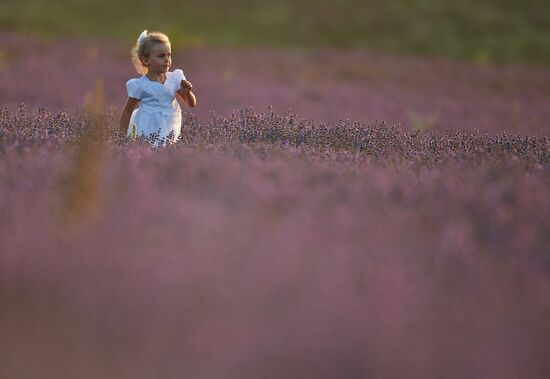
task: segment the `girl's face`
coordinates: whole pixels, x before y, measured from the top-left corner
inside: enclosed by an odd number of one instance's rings
[[[149,56],[143,59],[143,63],[147,66],[149,71],[157,73],[166,73],[169,69],[171,65],[171,50],[170,46],[164,43],[158,43],[152,46]]]

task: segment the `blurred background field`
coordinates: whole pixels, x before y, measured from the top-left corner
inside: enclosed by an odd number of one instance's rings
[[[386,1],[342,0],[337,2],[325,0],[296,0],[290,1],[242,0],[233,2],[213,0],[170,1],[156,2],[140,0],[109,1],[105,0],[46,1],[40,0],[4,0],[0,6],[0,27],[5,30],[30,31],[47,38],[64,35],[112,38],[122,41],[134,40],[137,32],[145,28],[162,30],[170,35],[176,47],[195,45],[219,45],[235,47],[287,47],[304,48],[319,47],[364,48],[395,53],[451,57],[483,63],[527,63],[541,65],[550,65],[550,45],[547,40],[550,29],[550,8],[545,0],[528,0],[520,2],[509,0],[396,0]]]
[[[33,109],[43,106],[52,110],[84,108],[94,92],[101,90],[107,107],[121,109],[126,97],[125,81],[137,75],[130,62],[129,52],[142,29],[165,31],[172,40],[174,53],[173,68],[182,68],[194,85],[200,105],[192,112],[204,120],[213,112],[227,116],[234,110],[249,106],[264,110],[269,106],[280,112],[292,111],[319,122],[353,119],[364,121],[382,120],[407,127],[432,130],[459,129],[469,130],[548,133],[550,113],[550,45],[545,40],[550,30],[550,12],[543,1],[532,0],[521,2],[484,0],[480,1],[343,1],[336,3],[325,1],[198,1],[151,3],[143,1],[20,1],[6,0],[0,6],[0,101],[14,113],[21,102]]]

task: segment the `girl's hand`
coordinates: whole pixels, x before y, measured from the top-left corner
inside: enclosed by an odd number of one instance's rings
[[[188,106],[192,108],[196,106],[196,98],[194,94],[190,91],[193,89],[193,85],[188,81],[186,80],[182,80],[180,84],[180,88],[177,92],[181,98]]]
[[[192,83],[186,80],[182,80],[180,84],[181,88],[181,90],[185,93],[187,93],[191,91],[193,87]]]

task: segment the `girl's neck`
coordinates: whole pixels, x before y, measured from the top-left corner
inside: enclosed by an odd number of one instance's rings
[[[165,73],[159,73],[148,71],[146,75],[145,75],[148,79],[152,81],[156,81],[160,83],[163,83],[166,79],[167,78]]]

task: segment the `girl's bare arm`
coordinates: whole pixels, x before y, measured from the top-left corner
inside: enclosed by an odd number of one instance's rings
[[[139,102],[139,101],[140,100],[129,97],[126,102],[126,103],[123,108],[120,115],[119,126],[119,131],[124,134],[126,134],[128,129],[128,125],[133,111],[135,109]]]
[[[196,102],[197,102],[196,98],[192,91],[193,86],[190,82],[186,80],[182,80],[181,83],[181,87],[177,92],[177,93],[184,102],[186,104],[190,107],[192,108],[196,106]]]

